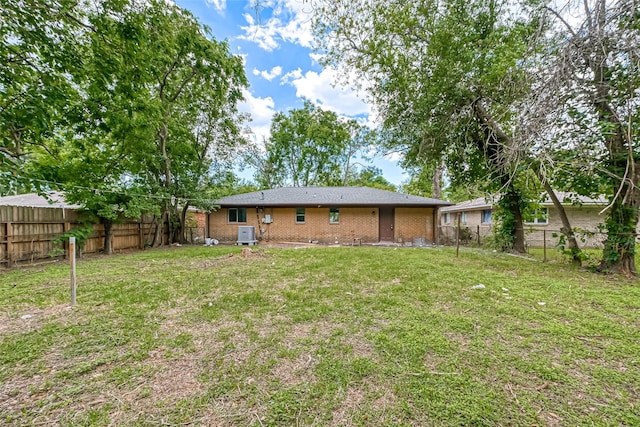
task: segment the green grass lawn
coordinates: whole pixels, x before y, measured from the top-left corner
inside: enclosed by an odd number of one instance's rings
[[[194,248],[184,247],[89,259],[78,262],[78,305],[68,308],[69,268],[59,263],[0,273],[0,425],[108,425],[316,426],[565,425],[640,425],[640,288],[638,281],[591,273],[560,262],[545,263],[478,250],[463,249],[455,259],[455,249],[357,247],[289,249],[260,249],[244,259],[236,247]],[[485,289],[471,289],[481,282]]]

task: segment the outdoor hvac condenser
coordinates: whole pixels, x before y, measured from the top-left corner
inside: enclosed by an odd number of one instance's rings
[[[238,226],[238,236],[237,245],[255,245],[257,242],[255,235],[255,226]]]

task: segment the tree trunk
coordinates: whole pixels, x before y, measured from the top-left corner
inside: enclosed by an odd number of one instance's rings
[[[187,243],[186,232],[187,228],[186,227],[186,217],[188,212],[188,208],[189,206],[188,202],[185,202],[185,204],[182,208],[182,209],[180,217],[180,242],[183,243]]]
[[[606,220],[607,238],[604,243],[603,256],[599,269],[605,271],[618,272],[630,277],[636,275],[635,260],[635,244],[640,204],[640,172],[635,164],[640,158],[633,150],[633,138],[630,128],[627,134],[626,124],[621,122],[615,106],[611,101],[611,78],[615,73],[610,67],[611,44],[606,33],[607,1],[601,0],[593,7],[599,11],[594,14],[596,25],[590,27],[587,41],[590,42],[592,55],[585,55],[585,60],[593,73],[592,105],[597,113],[608,153],[608,170],[613,182],[613,198],[609,214]]]
[[[104,253],[110,256],[113,252],[112,239],[112,229],[113,223],[111,220],[103,219],[102,222],[104,226],[105,237],[104,240]]]
[[[158,247],[163,245],[163,236],[164,218],[165,216],[163,211],[160,216],[156,217],[155,219],[156,227],[154,236],[153,245],[154,247]]]
[[[580,266],[582,263],[581,251],[579,247],[564,207],[556,195],[548,181],[543,177],[539,170],[536,170],[537,174],[558,213],[559,216],[562,223],[561,233],[566,237],[568,246],[572,259],[572,263]]]
[[[607,227],[607,238],[604,243],[603,254],[603,258],[598,268],[601,271],[620,273],[628,277],[632,277],[636,275],[635,257],[635,241],[637,236],[638,212],[638,208],[630,206],[618,197],[613,203],[611,210],[605,223]]]
[[[508,168],[511,166],[505,163],[504,154],[504,146],[509,146],[513,144],[511,136],[507,134],[484,107],[482,103],[482,99],[478,98],[473,103],[474,115],[479,122],[485,134],[485,138],[481,138],[478,142],[478,147],[484,154],[485,159],[490,163],[493,170],[498,175],[503,187],[507,189],[500,203],[502,209],[508,209],[512,216],[513,223],[505,229],[509,229],[512,246],[512,250],[517,253],[526,253],[523,221],[521,209],[522,202],[522,198],[519,192],[515,190]]]
[[[442,177],[444,170],[444,164],[438,164],[435,169],[433,174],[432,183],[432,198],[437,199],[441,199],[442,195]]]
[[[510,182],[506,193],[503,197],[507,198],[509,209],[513,216],[513,236],[512,234],[513,242],[512,251],[516,253],[522,254],[526,253],[526,248],[522,214],[520,206],[521,206],[522,198],[520,194],[515,190],[514,186]]]

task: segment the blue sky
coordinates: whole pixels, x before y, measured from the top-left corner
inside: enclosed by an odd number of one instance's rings
[[[302,107],[304,97],[322,108],[333,111],[340,115],[369,123],[373,121],[372,109],[353,90],[335,85],[338,75],[335,70],[324,68],[318,62],[318,54],[313,52],[309,6],[304,4],[302,0],[259,0],[260,9],[254,7],[256,0],[174,0],[179,6],[192,12],[205,25],[209,27],[217,40],[228,40],[232,54],[239,54],[244,58],[246,73],[251,85],[240,108],[244,112],[250,113],[253,119],[251,127],[257,141],[269,136],[270,121],[274,113]],[[383,170],[385,178],[396,185],[407,179],[393,158],[377,158],[373,164]],[[250,172],[245,171],[242,178],[250,178]]]

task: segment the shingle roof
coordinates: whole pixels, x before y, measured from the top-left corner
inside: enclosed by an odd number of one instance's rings
[[[450,205],[451,203],[446,201],[435,199],[402,194],[390,191],[366,187],[287,187],[234,195],[221,198],[217,203],[221,206],[256,207],[261,206],[325,206],[409,206],[432,207]]]
[[[77,209],[82,206],[67,203],[64,200],[64,194],[59,192],[49,192],[47,198],[39,194],[33,193],[11,196],[0,197],[0,206],[36,207],[54,208]]]
[[[492,204],[498,201],[498,196],[494,195],[492,196],[482,197],[458,203],[452,206],[448,206],[440,209],[440,213],[455,212],[459,212],[486,209],[492,209]],[[568,192],[562,192],[556,191],[555,193],[562,204],[571,205],[577,202],[577,204],[592,205],[606,205],[607,203],[606,197],[602,195],[597,198],[596,199],[584,196],[579,196],[574,193]],[[551,206],[552,202],[547,193],[544,193],[541,205],[546,206]]]
[[[484,197],[478,198],[461,202],[452,206],[449,206],[441,209],[440,212],[444,213],[449,212],[457,212],[473,210],[488,209],[492,209],[492,201]]]
[[[575,204],[598,205],[607,205],[608,203],[606,196],[600,195],[596,198],[592,198],[584,196],[580,196],[570,192],[564,192],[556,191],[555,193],[561,203],[570,205],[575,203]],[[544,198],[541,204],[544,205],[550,205],[553,203],[545,192]]]

